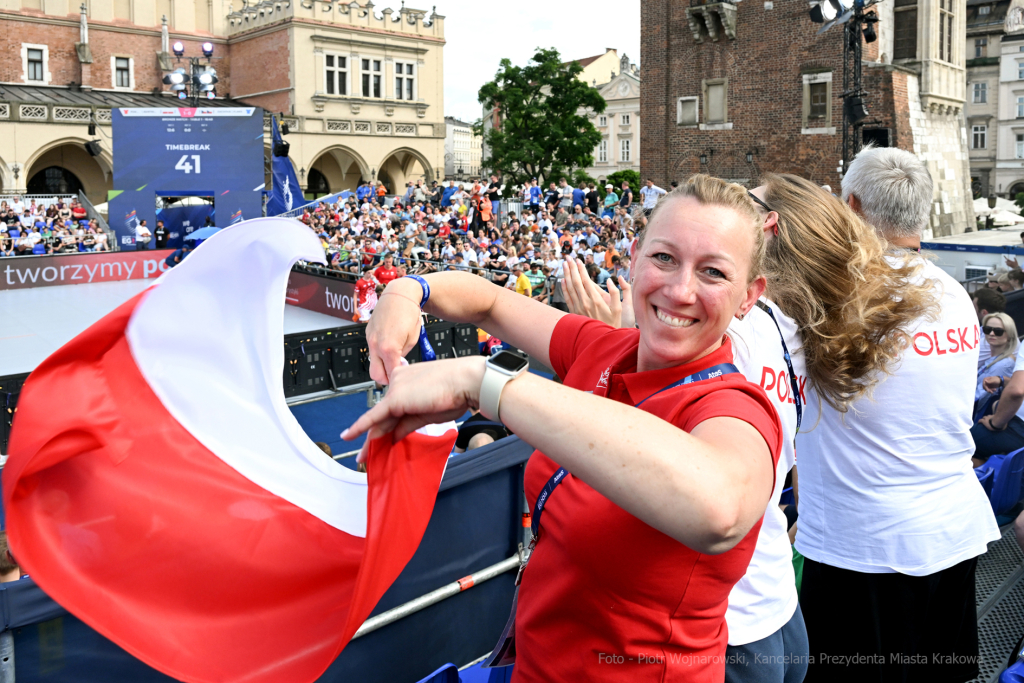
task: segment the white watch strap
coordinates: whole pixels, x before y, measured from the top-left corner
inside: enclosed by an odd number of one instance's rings
[[[499,409],[501,394],[504,386],[515,377],[502,373],[487,364],[480,389],[479,404],[480,412],[487,418],[496,422],[500,422]]]

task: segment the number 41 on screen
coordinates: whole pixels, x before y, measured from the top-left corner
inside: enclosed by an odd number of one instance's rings
[[[201,160],[200,155],[182,155],[181,157],[175,165],[174,169],[183,171],[187,174],[192,172],[194,167],[195,174],[201,173]],[[187,160],[190,158],[194,161],[194,165]]]

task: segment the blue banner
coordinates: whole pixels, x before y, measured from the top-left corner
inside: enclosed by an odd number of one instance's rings
[[[184,239],[187,235],[205,226],[207,217],[213,219],[215,214],[213,205],[204,203],[195,205],[182,205],[167,207],[156,210],[156,220],[163,221],[168,234],[167,248],[178,249],[183,245]]]
[[[272,154],[272,191],[268,198],[267,209],[267,216],[276,216],[287,212],[306,203],[305,199],[294,168],[288,157],[279,157]],[[273,142],[272,149],[277,143],[282,141],[275,115],[271,123],[271,129]]]
[[[198,107],[169,107],[165,108],[116,108],[112,110],[113,133],[114,189],[108,198],[109,222],[122,249],[135,250],[138,227],[143,220],[151,233],[155,229],[156,198],[195,195],[214,197],[219,226],[263,216],[264,165],[263,116],[260,108]],[[155,248],[152,241],[143,248]]]

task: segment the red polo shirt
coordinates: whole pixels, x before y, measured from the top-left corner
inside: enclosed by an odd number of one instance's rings
[[[398,269],[393,266],[389,268],[383,265],[374,270],[374,278],[382,285],[386,287],[389,283],[398,277]]]
[[[760,520],[736,547],[717,556],[699,553],[645,524],[571,474],[554,490],[543,511],[540,539],[522,579],[518,601],[514,681],[723,681],[727,631],[724,617],[731,588],[743,575],[754,551]],[[617,329],[580,316],[568,315],[557,323],[550,345],[551,366],[567,386],[635,405],[670,384],[703,369],[733,360],[729,337],[719,349],[697,361],[669,369],[636,372],[638,329]],[[651,397],[640,407],[688,432],[708,418],[734,416],[756,427],[770,448],[774,471],[783,440],[777,413],[761,389],[737,373],[674,388]],[[530,507],[558,465],[537,450],[526,467],[525,488]]]

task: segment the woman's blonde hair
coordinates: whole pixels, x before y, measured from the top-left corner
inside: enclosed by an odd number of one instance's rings
[[[1004,334],[1008,337],[1008,341],[1007,347],[997,356],[991,358],[988,364],[990,365],[998,360],[1012,356],[1016,353],[1019,344],[1015,322],[1012,317],[1003,312],[997,312],[985,316],[982,322],[982,326],[986,326],[991,319],[997,319],[1001,321],[1005,330]]]
[[[937,295],[930,281],[917,282],[924,262],[917,258],[901,258],[877,232],[854,213],[847,204],[811,182],[796,176],[770,174],[765,177],[765,203],[779,214],[777,236],[768,243],[766,255],[767,296],[799,325],[808,375],[822,401],[844,414],[852,402],[868,394],[884,375],[891,372],[909,343],[907,328],[922,317],[935,319],[938,311]]]
[[[754,246],[751,256],[751,265],[747,283],[751,282],[762,274],[766,246],[762,226],[763,221],[760,215],[749,199],[746,188],[705,174],[695,174],[668,193],[660,200],[648,218],[647,224],[638,234],[637,251],[642,247],[648,226],[667,204],[678,198],[693,198],[703,205],[729,208],[735,211],[744,219],[749,222],[754,240]]]

